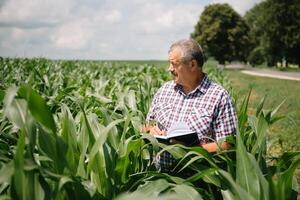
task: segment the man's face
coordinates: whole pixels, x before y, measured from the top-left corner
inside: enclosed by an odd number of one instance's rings
[[[181,54],[180,50],[175,48],[175,49],[170,52],[169,55],[169,66],[168,70],[173,76],[175,83],[180,85],[185,86],[189,79],[192,74],[189,64],[185,64],[181,63]]]

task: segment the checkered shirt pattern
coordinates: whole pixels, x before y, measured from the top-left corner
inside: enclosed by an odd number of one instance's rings
[[[152,102],[146,121],[154,120],[160,123],[168,130],[175,122],[184,121],[188,125],[191,130],[197,132],[200,141],[200,145],[219,140],[236,132],[237,120],[235,109],[231,97],[223,87],[210,80],[206,74],[199,85],[194,90],[187,94],[184,93],[181,85],[177,85],[172,81],[165,83],[156,93]],[[175,166],[176,161],[169,153],[164,151],[157,160],[157,166],[159,166],[162,171],[168,172]]]

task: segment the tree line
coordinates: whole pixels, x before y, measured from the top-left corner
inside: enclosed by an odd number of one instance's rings
[[[206,57],[213,57],[222,64],[233,61],[240,61],[250,63],[252,66],[264,64],[268,66],[275,66],[279,63],[286,68],[290,64],[296,64],[300,68],[300,0],[266,0],[257,4],[243,16],[239,15],[229,4],[213,4],[206,6],[202,13],[193,33],[191,33],[191,37],[197,40],[202,46],[206,53]]]

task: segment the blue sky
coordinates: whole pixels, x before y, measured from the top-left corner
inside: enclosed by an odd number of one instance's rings
[[[0,0],[0,56],[9,57],[44,57],[54,59],[166,59],[168,49],[171,43],[180,39],[189,37],[205,6],[214,3],[229,3],[239,14],[244,15],[244,13],[262,0],[245,0],[241,1],[233,0],[180,0],[87,0],[83,1],[79,0]]]

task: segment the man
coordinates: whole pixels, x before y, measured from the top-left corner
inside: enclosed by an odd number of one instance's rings
[[[152,102],[146,121],[154,120],[160,124],[160,126],[147,124],[143,130],[153,135],[165,135],[167,130],[174,124],[181,122],[186,123],[189,129],[197,133],[201,146],[209,152],[215,152],[219,150],[219,146],[216,142],[230,135],[235,134],[237,125],[237,119],[235,110],[231,98],[225,89],[221,86],[211,81],[202,70],[204,58],[201,46],[194,39],[184,39],[175,43],[170,47],[168,59],[169,59],[169,71],[173,76],[174,80],[166,83],[157,91]],[[162,171],[168,172],[172,170],[176,161],[168,152],[163,152],[160,156],[157,161]],[[220,145],[221,149],[227,149],[231,146],[225,141]],[[176,143],[176,141],[171,142]]]

